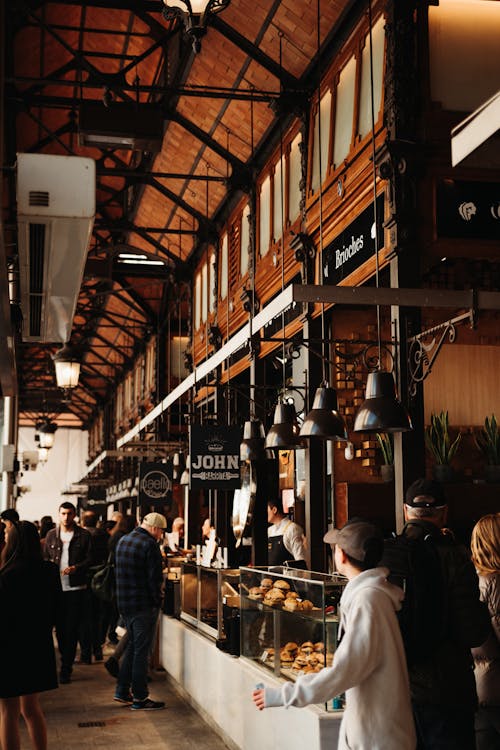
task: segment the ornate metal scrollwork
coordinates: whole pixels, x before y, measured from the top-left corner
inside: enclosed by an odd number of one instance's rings
[[[408,369],[409,375],[408,390],[411,398],[415,397],[418,384],[423,382],[431,373],[433,365],[446,339],[448,339],[448,343],[453,343],[456,339],[456,325],[463,322],[469,321],[472,328],[474,322],[473,310],[424,331],[408,339]]]

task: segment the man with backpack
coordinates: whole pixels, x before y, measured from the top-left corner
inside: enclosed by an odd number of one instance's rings
[[[444,529],[447,517],[447,505],[441,485],[434,481],[419,478],[407,489],[404,510],[406,522],[401,536],[386,541],[382,563],[389,568],[394,582],[399,578],[405,590],[405,599],[400,617],[400,622],[408,663],[412,701],[417,732],[419,750],[471,750],[475,747],[474,732],[474,716],[477,700],[470,648],[483,644],[489,632],[487,613],[480,599],[476,572],[464,547],[456,543],[452,533]]]

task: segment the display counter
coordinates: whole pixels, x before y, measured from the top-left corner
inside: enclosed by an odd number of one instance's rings
[[[338,603],[346,580],[340,577],[282,568],[243,568],[236,570],[206,568],[186,561],[182,565],[181,585],[182,601],[180,621],[167,617],[162,618],[160,634],[160,661],[174,684],[230,747],[246,750],[273,750],[277,747],[293,750],[321,750],[327,747],[336,747],[342,711],[332,709],[334,703],[297,709],[274,708],[259,713],[250,697],[257,683],[279,688],[284,679],[294,679],[300,674],[322,669],[333,660],[338,623]],[[223,613],[227,608],[241,616],[242,658],[236,658],[220,648],[224,636]],[[290,593],[282,598],[277,594],[270,595],[271,590],[279,591],[280,587]]]
[[[337,747],[339,728],[342,712],[328,713],[320,706],[310,706],[303,708],[274,708],[259,712],[254,705],[251,696],[254,686],[260,682],[275,687],[284,684],[282,680],[250,660],[233,657],[217,648],[215,642],[187,624],[167,616],[162,616],[160,630],[160,661],[173,684],[223,739],[229,747],[244,750],[274,750],[279,747],[288,750],[320,750]]]
[[[239,599],[238,594],[240,573],[238,569],[220,569],[204,567],[193,562],[183,562],[181,578],[181,607],[180,618],[185,621],[209,637],[220,640],[224,637],[223,614],[224,600],[230,596],[239,608]]]
[[[332,664],[336,647],[339,621],[339,602],[347,579],[339,574],[329,575],[277,566],[270,568],[244,567],[240,568],[241,612],[241,658],[250,659],[265,670],[289,680],[294,680],[302,674],[316,673]],[[332,711],[332,700],[325,708]],[[335,702],[336,708],[341,701],[340,696]]]

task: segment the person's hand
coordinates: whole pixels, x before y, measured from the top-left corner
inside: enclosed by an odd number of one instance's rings
[[[259,710],[263,710],[265,707],[265,689],[255,689],[252,694],[252,698],[256,706]]]
[[[64,575],[68,575],[74,573],[76,569],[76,566],[72,565],[74,566],[69,566],[62,571],[63,576]]]

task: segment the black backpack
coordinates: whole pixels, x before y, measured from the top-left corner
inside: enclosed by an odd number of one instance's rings
[[[403,588],[405,595],[398,617],[407,659],[409,667],[428,659],[437,651],[445,638],[447,623],[447,599],[439,554],[436,545],[436,540],[430,535],[417,539],[402,535],[395,535],[384,542],[384,554],[380,564],[390,569],[389,581]]]

